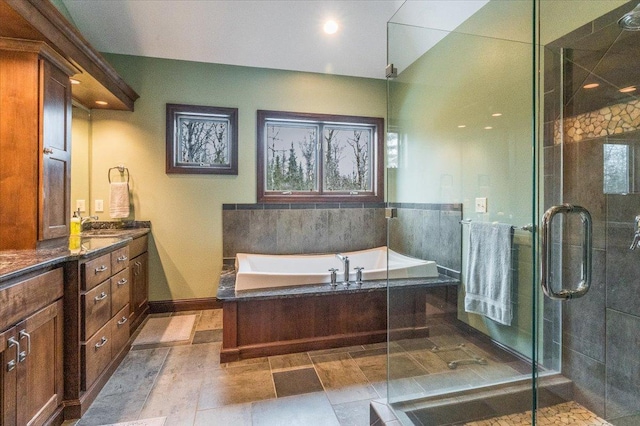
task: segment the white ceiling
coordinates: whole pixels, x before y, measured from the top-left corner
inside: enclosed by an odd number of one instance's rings
[[[81,32],[97,50],[104,52],[278,69],[326,73],[383,79],[386,62],[386,23],[403,2],[402,0],[351,1],[253,0],[62,0]],[[324,34],[322,27],[327,19],[337,20],[341,29],[334,35]]]

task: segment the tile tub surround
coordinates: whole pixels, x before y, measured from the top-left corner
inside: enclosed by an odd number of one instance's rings
[[[398,208],[398,219],[392,220],[391,239],[392,249],[404,254],[426,260],[435,260],[439,265],[454,271],[460,271],[461,231],[459,223],[462,210],[462,204],[394,203],[318,203],[314,204],[223,204],[223,256],[227,259],[234,258],[237,252],[264,254],[334,253],[344,251],[352,251],[387,245],[387,223],[384,207]]]
[[[288,254],[327,253],[345,251],[353,251],[386,245],[386,222],[384,214],[384,203],[333,203],[319,204],[223,204],[223,257],[232,258],[239,252],[261,254]]]

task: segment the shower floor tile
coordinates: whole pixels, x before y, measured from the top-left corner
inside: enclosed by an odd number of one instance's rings
[[[540,426],[562,425],[581,426],[593,426],[598,425],[613,426],[576,402],[568,402],[544,408],[538,410],[537,423]],[[520,413],[507,415],[484,420],[470,422],[465,424],[465,426],[527,426],[531,424],[531,411],[527,411]]]

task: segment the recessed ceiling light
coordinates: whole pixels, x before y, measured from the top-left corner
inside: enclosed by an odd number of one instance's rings
[[[492,115],[493,117],[497,117],[502,116],[502,113],[493,113]]]
[[[76,79],[70,78],[70,83],[74,85],[82,84],[81,83],[80,81]]]
[[[337,22],[336,22],[332,20],[328,20],[324,25],[323,30],[324,28],[325,33],[329,34],[333,34],[337,32],[339,27],[338,26]]]
[[[582,87],[586,89],[590,89],[594,88],[599,87],[599,84],[597,83],[589,83],[591,84],[587,84]]]
[[[98,105],[104,106],[108,105],[108,102],[99,100],[94,102]]]
[[[491,126],[487,126],[483,128],[486,130],[490,130],[494,128]]]
[[[459,128],[464,128],[467,126],[463,124],[461,125],[456,126]]]
[[[634,86],[628,86],[630,87],[626,87],[619,90],[619,92],[623,93],[627,93],[635,91],[637,88]]]

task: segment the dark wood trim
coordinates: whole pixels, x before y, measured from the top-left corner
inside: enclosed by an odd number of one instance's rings
[[[258,110],[256,123],[257,181],[257,203],[325,203],[348,202],[362,203],[369,202],[384,202],[384,177],[385,173],[384,162],[385,151],[384,153],[385,130],[383,118],[326,114]],[[372,164],[376,171],[373,192],[368,192],[361,195],[350,195],[346,192],[340,193],[320,192],[311,194],[304,192],[293,192],[287,196],[275,192],[267,193],[265,184],[266,166],[265,167],[264,125],[266,120],[267,119],[299,120],[322,123],[351,123],[372,125],[376,127],[375,155]],[[319,178],[322,182],[322,153],[318,159]]]
[[[234,175],[238,175],[238,108],[219,107],[196,105],[172,104],[167,103],[166,106],[166,174],[211,174]],[[184,114],[194,114],[196,113],[201,114],[203,118],[210,117],[219,117],[227,119],[230,125],[230,129],[227,129],[229,146],[228,149],[229,156],[228,167],[212,165],[205,167],[197,167],[197,163],[190,166],[183,166],[176,164],[176,148],[178,133],[177,127],[179,115]]]
[[[195,299],[168,300],[156,301],[149,301],[149,313],[157,313],[176,312],[196,310],[201,310],[222,308],[222,303],[215,298],[199,298]]]
[[[308,338],[249,345],[229,349],[221,348],[220,362],[227,362],[237,361],[242,359],[285,354],[291,353],[333,348],[382,342],[386,341],[387,331],[386,330],[376,330],[368,332],[350,333],[338,336],[329,336],[314,338]]]
[[[51,2],[38,0],[2,0],[10,7],[13,12],[23,18],[29,28],[19,30],[19,34],[1,34],[6,36],[20,37],[27,34],[49,44],[64,57],[78,66],[82,72],[78,76],[80,80],[99,92],[85,93],[86,99],[79,98],[80,102],[91,109],[97,107],[91,100],[102,98],[110,103],[106,109],[119,109],[133,111],[134,102],[139,96],[118,74],[112,66],[95,50],[81,34],[57,9]],[[8,16],[0,16],[0,20],[16,17],[3,8]]]

